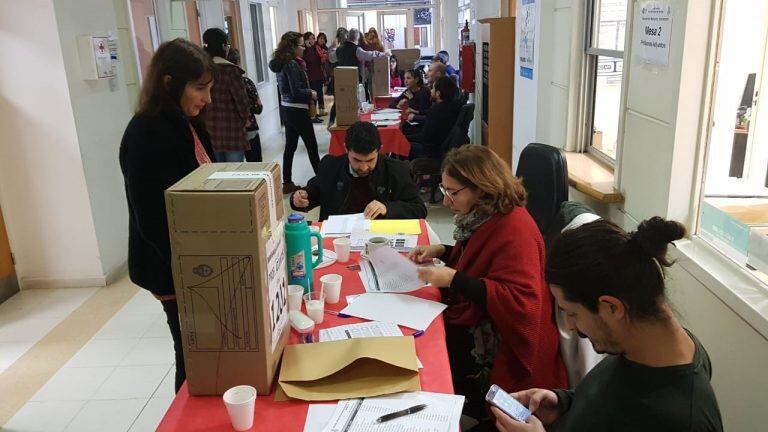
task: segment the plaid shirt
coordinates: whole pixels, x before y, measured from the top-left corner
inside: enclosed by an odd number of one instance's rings
[[[250,150],[250,146],[246,137],[245,124],[250,114],[249,110],[250,104],[247,96],[245,84],[242,79],[244,72],[241,68],[219,57],[213,57],[217,67],[216,77],[211,92],[212,103],[207,106],[205,116],[206,127],[210,135],[214,151],[221,152],[233,152]]]

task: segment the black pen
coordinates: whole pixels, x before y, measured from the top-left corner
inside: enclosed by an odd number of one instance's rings
[[[421,411],[427,407],[427,404],[421,404],[403,410],[384,415],[376,419],[376,423],[380,423],[388,421]]]

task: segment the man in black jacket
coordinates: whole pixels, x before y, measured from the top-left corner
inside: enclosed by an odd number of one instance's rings
[[[425,218],[427,213],[426,208],[411,177],[408,164],[379,153],[381,144],[378,132],[373,124],[368,122],[357,122],[347,130],[346,139],[347,154],[343,156],[327,155],[322,159],[316,176],[309,181],[305,189],[298,190],[291,197],[292,209],[306,212],[319,205],[321,206],[320,219],[324,220],[330,215],[360,213],[364,213],[366,218],[373,219],[378,217],[392,219],[418,219]]]

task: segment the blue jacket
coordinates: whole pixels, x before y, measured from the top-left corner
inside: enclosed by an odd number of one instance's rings
[[[300,66],[296,60],[292,60],[285,65],[281,65],[277,60],[274,59],[269,62],[269,68],[277,75],[278,87],[281,97],[282,104],[303,104],[307,105],[312,101],[311,91],[306,73]]]

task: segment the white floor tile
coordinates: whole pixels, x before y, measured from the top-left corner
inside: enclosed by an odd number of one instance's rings
[[[31,399],[31,401],[60,401],[87,400],[91,398],[115,368],[109,367],[96,367],[94,368],[61,368]]]
[[[152,365],[148,366],[123,366],[117,367],[96,392],[91,399],[124,399],[147,398],[151,397],[159,386],[168,371],[169,367],[165,365]]]
[[[175,374],[176,368],[174,363],[169,369],[164,378],[152,396],[152,398],[175,398]]]
[[[171,365],[175,360],[173,345],[173,340],[170,338],[141,338],[138,343],[125,357],[121,362],[121,365],[131,366],[138,365]]]
[[[141,338],[158,318],[165,317],[165,315],[160,308],[159,313],[139,315],[125,313],[121,310],[114,316],[95,334],[94,339],[118,339]]]
[[[18,341],[14,342],[0,342],[0,370],[3,370],[7,368],[11,365],[36,343],[34,341]]]
[[[162,313],[162,304],[148,291],[141,288],[132,299],[128,301],[122,309],[121,312],[128,314],[154,314],[159,312]]]
[[[112,366],[118,366],[123,359],[138,343],[140,339],[91,339],[79,352],[75,354],[65,366],[68,367],[89,367]]]
[[[37,342],[61,322],[62,318],[36,318],[26,318],[9,321],[0,321],[0,342],[7,342],[30,341]]]
[[[130,429],[129,432],[151,432],[155,431],[171,404],[174,398],[167,397],[163,398],[151,398]]]
[[[161,314],[163,315],[158,316],[148,329],[142,336],[144,338],[170,338],[171,336],[170,330],[167,322],[167,318],[165,314]]]
[[[3,431],[12,432],[43,432],[56,432],[63,431],[66,427],[75,417],[86,403],[85,401],[53,401],[49,402],[27,402],[2,428]]]
[[[21,291],[0,305],[0,320],[14,320],[35,318],[58,318],[62,319],[67,316],[98,290],[98,288],[67,288],[49,290],[45,289]]]
[[[67,427],[64,431],[79,432],[124,432],[129,429],[147,402],[147,399],[128,399],[124,400],[92,400],[87,403]]]

